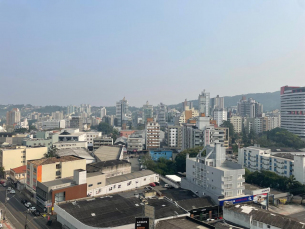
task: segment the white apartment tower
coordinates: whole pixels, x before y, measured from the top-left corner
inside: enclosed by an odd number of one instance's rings
[[[243,195],[244,186],[243,182],[245,181],[243,176],[245,172],[241,165],[226,160],[226,149],[218,143],[212,146],[207,146],[198,154],[196,158],[189,158],[189,155],[187,155],[186,164],[186,178],[182,178],[181,183],[181,187],[185,189],[189,189],[201,197],[205,195],[209,195],[216,203],[221,199],[232,197],[237,197]],[[207,155],[203,157],[202,153],[205,149]]]
[[[298,87],[282,86],[281,89],[281,127],[297,135],[303,139],[305,139],[305,87]]]
[[[105,115],[106,117],[106,108],[104,107],[102,108],[101,109],[101,120]]]
[[[218,108],[214,109],[213,113],[214,121],[215,119],[218,126],[223,125],[221,124],[225,121],[227,121],[227,110]]]
[[[6,117],[6,124],[7,126],[11,126],[16,125],[20,123],[20,118],[21,118],[20,114],[20,110],[17,108],[13,108],[12,110],[7,112]]]
[[[207,116],[211,115],[210,114],[209,112],[210,106],[210,94],[209,92],[205,92],[205,90],[200,94],[199,95],[198,99],[199,107],[199,114],[202,113],[203,113]]]

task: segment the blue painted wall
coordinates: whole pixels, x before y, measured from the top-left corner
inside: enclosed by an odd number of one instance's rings
[[[149,153],[150,151],[150,155],[152,159],[152,160],[156,161],[160,158],[162,157],[166,159],[171,159],[172,157],[172,151],[170,150],[150,150]]]

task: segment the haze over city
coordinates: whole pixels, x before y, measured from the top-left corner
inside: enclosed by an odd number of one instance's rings
[[[176,104],[186,99],[197,99],[198,95],[205,87],[212,95],[231,96],[240,94],[278,91],[282,85],[305,85],[305,42],[305,4],[302,0],[284,1],[119,1],[78,1],[1,1],[0,3],[0,77],[2,86],[0,92],[1,104],[65,105],[87,103],[100,106],[112,106],[124,97],[128,98],[130,105],[140,107],[148,100],[152,104],[156,105],[161,102],[168,104]]]

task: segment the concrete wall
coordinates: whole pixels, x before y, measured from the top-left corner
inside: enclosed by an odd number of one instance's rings
[[[81,169],[86,170],[86,159],[81,159],[79,160],[64,162],[61,163],[61,178],[70,177],[74,175],[74,170],[77,169]]]
[[[48,148],[46,147],[39,147],[35,148],[27,148],[26,151],[26,159],[27,161],[30,160],[40,159],[44,157],[44,155],[48,152]]]
[[[110,167],[103,167],[101,171],[101,172],[105,173],[107,178],[131,173],[131,164],[120,164],[114,167],[108,166]]]
[[[90,190],[94,190],[100,188],[105,187],[106,183],[106,176],[105,174],[102,174],[94,176],[90,177],[87,177],[87,189]]]
[[[56,164],[45,164],[47,165],[42,165],[42,175],[41,173],[42,177],[41,182],[46,182],[51,181],[56,179]]]
[[[88,189],[87,192],[88,196],[102,195],[115,193],[135,189],[139,187],[147,185],[150,183],[155,182],[159,182],[159,175],[157,174],[151,174],[153,175],[144,176],[139,178],[133,179],[126,181],[121,182],[114,184],[107,185],[107,186],[94,189]]]
[[[22,157],[25,156],[25,151],[25,147],[20,147],[16,146],[19,148],[15,149],[6,149],[0,150],[1,166],[5,168],[3,169],[6,171],[8,171],[13,168],[19,167],[23,165],[26,165],[26,159]],[[22,153],[23,151],[24,153]]]

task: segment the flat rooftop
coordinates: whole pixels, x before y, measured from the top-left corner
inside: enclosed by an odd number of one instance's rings
[[[71,156],[71,155],[69,156],[55,157],[45,158],[34,160],[29,160],[28,162],[32,163],[36,165],[42,165],[51,164],[59,162],[66,162],[71,161],[82,160],[84,159],[76,156]]]
[[[288,148],[284,147],[286,148],[281,147],[283,148],[279,147],[271,147],[270,150],[271,148],[271,152],[304,152],[298,149],[290,148]]]
[[[247,204],[237,204],[233,205],[227,205],[223,206],[228,210],[236,212],[240,214],[248,215],[252,215],[252,220],[255,220],[279,228],[303,229],[305,225],[294,219],[287,216],[282,215],[275,213]]]
[[[207,196],[199,197],[189,190],[179,188],[177,189],[171,189],[163,190],[161,191],[162,195],[163,195],[172,200],[177,202],[180,206],[189,211],[195,209],[199,209],[209,207],[217,206],[209,196]]]
[[[294,160],[294,155],[289,153],[276,153],[278,154],[274,154],[271,156],[275,157],[287,159],[292,160]]]
[[[95,158],[90,155],[91,154],[84,149],[82,148],[80,149],[60,149],[56,151],[56,154],[60,156],[60,157],[72,155],[72,156],[76,156],[82,158],[95,161]]]
[[[203,223],[199,221],[197,222],[193,218],[193,220],[188,217],[179,217],[181,218],[177,218],[159,221],[156,225],[155,228],[158,229],[184,229],[188,228],[207,229],[211,227],[205,227]]]
[[[141,177],[156,174],[153,171],[149,170],[141,170],[143,171],[138,171],[127,174],[122,175],[109,178],[106,179],[106,185],[115,184],[120,182],[127,181],[133,179],[139,178]]]
[[[106,167],[115,166],[121,165],[128,164],[131,166],[131,163],[125,160],[108,160],[110,161],[105,161],[97,162],[89,164],[87,164],[86,169],[87,169],[87,173],[95,172],[99,171],[104,168]]]
[[[73,178],[74,177],[66,177],[68,178],[64,178],[51,181],[46,182],[42,182],[43,185],[47,187],[51,187],[64,184],[71,183],[74,181]]]
[[[99,148],[94,151],[95,156],[101,161],[103,161],[116,160],[120,158],[120,155],[122,150],[122,146],[100,146]]]
[[[255,185],[247,183],[244,183],[245,189],[246,190],[252,191],[260,189],[269,188],[267,187],[262,187]],[[281,192],[273,189],[270,189],[270,194],[274,194],[273,195],[284,193],[285,192]]]
[[[144,205],[139,198],[133,197],[125,198],[117,194],[115,195],[81,200],[73,202],[63,203],[59,203],[59,207],[60,207],[79,221],[86,225],[93,227],[108,228],[121,226],[135,223],[135,218],[143,216]],[[148,199],[148,205],[155,207],[155,219],[158,219],[176,216],[190,214],[173,204],[164,199]]]

